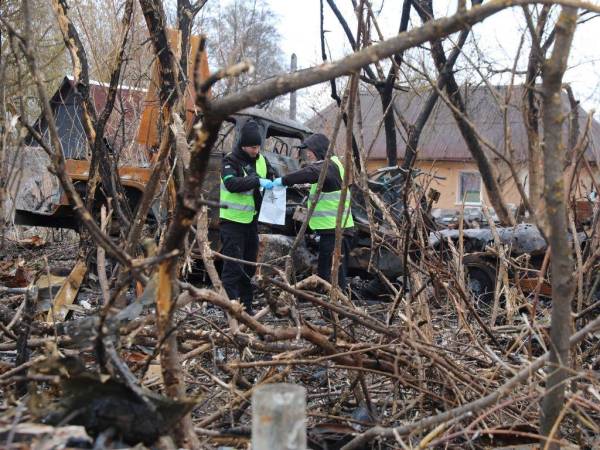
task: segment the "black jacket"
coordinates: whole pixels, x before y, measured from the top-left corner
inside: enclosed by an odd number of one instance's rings
[[[282,177],[282,184],[286,186],[295,185],[293,184],[317,183],[324,161],[319,161],[312,163],[297,171]],[[339,169],[333,161],[330,161],[328,167],[326,177],[323,185],[322,192],[330,192],[337,191],[342,189],[342,180]]]
[[[251,157],[239,147],[235,147],[232,152],[223,157],[222,164],[221,178],[226,188],[229,192],[236,193],[254,190],[255,209],[258,211],[262,202],[262,196],[259,189],[260,188],[259,177],[256,172],[256,160]],[[266,160],[267,174],[266,178],[270,179],[274,179],[274,171],[270,164]]]

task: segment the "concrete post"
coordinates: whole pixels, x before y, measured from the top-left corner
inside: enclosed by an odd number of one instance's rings
[[[290,104],[289,115],[291,120],[296,120],[297,108],[297,96],[296,91],[290,92]],[[294,73],[297,69],[297,57],[294,52],[291,56],[291,62],[290,71]]]
[[[298,385],[283,383],[276,383],[262,386],[257,388],[252,397],[252,450],[306,450],[306,391],[304,387]]]

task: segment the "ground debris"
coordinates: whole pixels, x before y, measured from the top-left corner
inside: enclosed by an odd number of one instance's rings
[[[83,426],[61,426],[57,427],[37,423],[26,422],[11,426],[4,426],[0,425],[0,441],[11,442],[11,445],[5,448],[19,448],[35,450],[51,450],[59,448],[69,448],[73,449],[84,448],[92,448],[93,440],[86,432]]]
[[[13,260],[11,261],[4,261],[0,263],[0,284],[10,288],[25,287],[31,282],[33,276],[30,270],[26,266],[24,260]]]
[[[87,430],[79,444],[115,448],[121,445],[151,445],[172,431],[172,425],[187,411],[191,409],[195,431],[206,449],[247,447],[250,437],[250,399],[256,385],[282,381],[301,384],[307,388],[308,439],[311,449],[339,448],[375,426],[385,427],[415,423],[497,392],[514,374],[547,351],[551,303],[542,296],[531,309],[533,297],[521,292],[512,300],[517,306],[511,316],[501,296],[495,323],[484,308],[468,309],[466,302],[474,300],[468,286],[451,268],[452,264],[427,247],[416,264],[422,273],[435,273],[435,283],[411,273],[405,285],[401,276],[381,295],[367,299],[354,293],[331,302],[328,284],[312,276],[293,284],[284,283],[277,272],[263,272],[256,288],[255,317],[245,317],[239,307],[200,282],[179,283],[180,293],[173,321],[177,324],[177,345],[187,389],[185,401],[171,401],[165,396],[166,384],[158,351],[153,280],[138,298],[132,285],[125,290],[130,305],[104,317],[100,290],[92,278],[84,279],[77,302],[86,301],[91,306],[73,311],[72,316],[62,323],[46,322],[46,315],[37,315],[31,325],[29,340],[30,360],[21,368],[16,367],[16,346],[9,333],[3,332],[0,342],[0,382],[4,389],[1,395],[0,414],[3,425],[36,423],[45,434],[14,434],[13,443],[55,442],[72,428],[51,427],[62,422]],[[427,438],[433,447],[449,444],[457,448],[531,444],[537,433],[538,410],[530,406],[539,400],[543,371],[532,371],[526,381],[512,389],[495,405],[448,423],[445,427],[417,429],[401,435],[407,446],[418,447]],[[580,442],[594,448],[598,416],[597,350],[600,338],[591,334],[581,341],[579,362],[583,375],[568,399],[581,416],[569,415],[563,426],[565,437],[580,429]],[[33,265],[31,255],[25,265],[38,275],[36,285],[47,292],[71,271],[76,261],[49,258],[50,284],[45,268]],[[24,294],[1,294],[0,319],[6,328],[16,316],[12,331],[18,329]],[[99,339],[105,349],[112,348],[127,370],[118,369],[107,353],[103,369],[99,363]],[[17,398],[11,384],[25,381],[30,397]],[[53,242],[34,251],[58,256]],[[356,274],[351,286],[359,288],[370,280]],[[595,317],[588,313],[577,322],[578,330]],[[285,253],[290,243],[288,239],[272,253]],[[380,448],[397,448],[393,442],[383,439]],[[236,316],[238,329],[232,330],[231,317]],[[492,340],[474,314],[494,336]]]

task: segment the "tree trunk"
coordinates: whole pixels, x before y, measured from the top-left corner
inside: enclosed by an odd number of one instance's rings
[[[159,265],[157,299],[156,297],[158,336],[162,344],[160,355],[162,373],[166,392],[172,399],[179,400],[185,398],[185,383],[177,347],[177,334],[173,327],[173,317],[175,305],[173,289],[173,285],[177,279],[177,266],[171,259]],[[178,427],[173,430],[173,435],[179,447],[188,448],[200,448],[200,443],[194,431],[191,415],[187,413],[181,420]]]
[[[384,86],[378,90],[380,95],[380,99],[382,104],[382,111],[384,115],[384,129],[386,141],[386,153],[388,161],[388,166],[395,166],[398,164],[397,157],[397,143],[394,108],[392,107],[394,87],[397,77],[398,70],[402,61],[403,51],[393,56],[393,63],[386,78]],[[412,2],[412,0],[404,0],[400,24],[399,29],[399,33],[403,33],[407,30]]]
[[[396,79],[395,73],[393,76],[389,76],[385,86],[379,90],[382,107],[382,111],[384,115],[383,121],[386,145],[387,166],[395,166],[398,164],[397,157],[397,145],[395,121],[394,109],[391,105],[393,101],[393,85]]]
[[[166,393],[173,398],[179,399],[185,396],[185,385],[177,348],[177,332],[174,328],[173,317],[175,310],[175,302],[173,284],[177,278],[177,266],[176,261],[169,259],[160,264],[158,271],[158,285],[156,303],[158,333],[162,346],[160,350],[161,366]],[[174,106],[179,98],[179,92],[177,82],[177,70],[173,54],[169,49],[169,45],[166,29],[166,21],[162,3],[157,0],[140,0],[140,2],[156,55],[160,64],[160,74],[161,88],[159,93],[161,102],[161,117],[165,132],[161,139],[161,145],[165,144],[164,156],[169,154],[172,141],[169,127]],[[190,413],[186,414],[173,432],[177,445],[186,448],[199,448],[199,441],[194,431]],[[183,240],[187,235],[187,229],[180,234],[172,249],[177,248],[181,249]],[[157,170],[154,174],[158,178],[161,170]]]
[[[574,293],[574,266],[568,236],[567,210],[563,176],[565,149],[562,137],[563,121],[561,94],[563,76],[567,63],[577,19],[577,9],[572,7],[563,7],[556,26],[556,39],[551,58],[544,63],[542,74],[544,142],[544,183],[551,252],[552,284],[552,308],[550,338],[550,357],[547,367],[548,375],[546,383],[546,390],[541,406],[540,435],[554,439],[559,435],[558,422],[564,403],[565,384],[569,371],[569,337],[572,329],[571,312],[571,303]],[[559,443],[551,443],[544,448],[559,449]]]
[[[544,6],[539,14],[536,25],[534,26],[528,7],[524,7],[524,11],[533,43],[529,57],[522,103],[522,111],[528,139],[528,170],[529,202],[534,209],[535,219],[547,235],[547,228],[545,211],[545,203],[543,197],[543,155],[540,141],[539,118],[540,114],[538,100],[535,90],[535,84],[543,63],[545,48],[553,41],[552,34],[544,45],[540,44],[540,39],[544,32],[550,10],[550,6]]]

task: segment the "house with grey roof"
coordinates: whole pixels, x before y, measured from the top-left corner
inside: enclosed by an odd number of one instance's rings
[[[470,120],[490,161],[494,168],[506,201],[510,205],[517,207],[521,200],[505,159],[512,161],[525,188],[528,184],[528,139],[521,106],[525,89],[521,86],[494,86],[492,90],[485,86],[474,86],[465,85],[461,89]],[[483,203],[490,204],[475,162],[460,132],[450,108],[440,97],[423,131],[418,145],[416,167],[427,173],[438,177],[422,180],[442,193],[437,206],[444,209],[458,209],[463,206],[478,207]],[[360,112],[368,171],[387,166],[385,138],[382,123],[382,108],[378,94],[366,86],[360,93]],[[593,119],[588,122],[588,114],[578,103],[573,109],[565,93],[563,100],[565,119],[565,149],[571,119],[577,116],[580,133],[587,132],[584,157],[578,166],[579,182],[576,195],[582,197],[594,188],[590,173],[596,173],[596,163],[600,154],[600,123]],[[402,114],[403,120],[397,120],[396,132],[398,145],[397,154],[401,165],[405,153],[407,133],[401,122],[411,124],[415,122],[431,90],[428,86],[422,90],[412,89],[408,92],[397,92],[394,105],[396,111]],[[333,102],[314,116],[306,125],[314,130],[331,136],[339,109]],[[342,123],[336,142],[336,152],[343,155],[345,146],[345,129]]]

